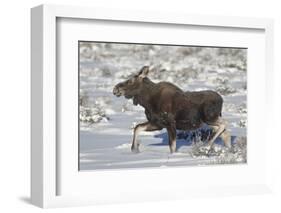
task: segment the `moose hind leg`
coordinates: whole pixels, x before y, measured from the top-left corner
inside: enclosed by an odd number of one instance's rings
[[[220,136],[223,141],[225,146],[229,148],[231,148],[231,134],[230,133],[226,128]]]
[[[174,125],[167,127],[167,129],[169,137],[169,144],[170,152],[172,153],[176,152],[176,129],[175,125]]]
[[[213,144],[217,137],[218,137],[224,133],[226,126],[225,122],[223,120],[219,119],[217,119],[217,121],[211,123],[207,123],[214,131],[215,132],[214,136],[210,139],[208,143],[209,147],[209,149],[211,149]],[[225,138],[226,136],[226,132],[224,136]]]
[[[145,123],[138,124],[134,129],[133,142],[132,141],[131,151],[137,153],[139,152],[139,143],[137,142],[137,138],[138,134],[142,131],[154,131],[163,129],[149,122],[145,122]]]

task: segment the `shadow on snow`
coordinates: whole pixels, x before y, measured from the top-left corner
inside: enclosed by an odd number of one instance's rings
[[[205,129],[201,129],[192,131],[179,131],[177,132],[176,147],[177,150],[181,148],[183,146],[191,146],[201,141],[205,143],[207,143],[210,138],[211,138],[212,134],[212,133],[211,129],[207,128],[203,128]],[[148,146],[168,146],[169,144],[169,140],[168,133],[166,132],[162,132],[164,133],[160,133],[153,136],[156,138],[158,138],[162,139],[161,143],[148,144],[150,145]],[[221,138],[219,137],[215,140],[215,144],[221,145],[225,145],[224,144]],[[235,142],[236,136],[231,136],[231,144],[234,144]]]

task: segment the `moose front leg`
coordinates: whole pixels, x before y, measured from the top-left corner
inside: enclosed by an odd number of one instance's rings
[[[169,137],[169,144],[170,152],[172,153],[176,152],[176,128],[175,124],[172,124],[168,126],[167,129]]]
[[[161,130],[162,128],[153,124],[149,122],[145,122],[145,123],[138,124],[134,129],[133,142],[132,141],[131,151],[137,153],[139,152],[139,143],[137,142],[137,138],[138,134],[142,131],[152,131]]]

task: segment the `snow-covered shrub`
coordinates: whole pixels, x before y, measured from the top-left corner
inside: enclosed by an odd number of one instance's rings
[[[80,90],[79,99],[79,106],[88,106],[89,104],[89,100],[90,98],[87,92],[82,90]]]
[[[247,125],[247,121],[245,119],[241,119],[239,122],[239,126],[242,128],[245,128]]]
[[[79,100],[80,113],[79,117],[81,122],[93,124],[93,123],[97,123],[102,121],[106,121],[110,120],[106,113],[106,109],[111,105],[111,98],[107,96],[92,97],[85,91],[84,91],[80,93]]]
[[[232,86],[226,85],[221,85],[217,87],[216,90],[218,92],[222,95],[227,95],[232,94],[236,92],[236,89],[231,87]]]
[[[178,48],[177,52],[181,54],[181,55],[185,57],[187,56],[194,55],[201,51],[202,49],[202,47],[178,47]]]
[[[99,53],[98,53],[100,49],[99,45],[92,45],[92,43],[90,42],[81,42],[80,45],[80,59],[88,61],[93,60],[99,60]]]
[[[201,141],[198,143],[194,144],[190,153],[193,158],[207,158],[211,161],[208,163],[215,164],[223,164],[242,163],[246,163],[247,161],[247,141],[246,137],[240,137],[236,139],[231,148],[226,147],[218,144],[213,144],[212,148],[210,151],[207,144]]]
[[[224,85],[228,84],[229,83],[229,79],[225,77],[218,77],[214,79],[213,82],[217,84]]]
[[[108,121],[109,119],[106,115],[104,110],[98,105],[97,104],[90,107],[88,107],[80,106],[80,121],[82,122],[91,124],[96,123],[103,121]]]
[[[247,63],[246,50],[230,48],[219,48],[217,49],[218,55],[220,60],[218,62],[218,66],[223,67],[236,68],[243,71],[246,71],[247,67]]]
[[[238,107],[237,111],[240,113],[247,113],[247,110],[246,105],[247,104],[243,103]]]
[[[103,77],[108,77],[112,75],[112,70],[108,68],[104,68],[102,74]]]

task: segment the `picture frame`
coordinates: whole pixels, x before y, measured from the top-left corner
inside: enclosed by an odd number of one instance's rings
[[[67,6],[42,5],[31,9],[31,137],[31,203],[44,208],[66,206],[87,205],[123,202],[133,202],[176,199],[185,199],[193,197],[237,195],[263,193],[271,193],[272,166],[270,162],[271,138],[269,124],[272,118],[273,98],[270,92],[273,87],[272,83],[273,75],[273,20],[265,19],[234,17],[221,17],[205,15],[169,14],[159,12],[139,11],[127,11],[108,9]],[[108,21],[120,25],[128,23],[135,25],[142,24],[144,28],[147,24],[151,24],[155,27],[162,26],[172,31],[177,27],[193,26],[215,30],[233,32],[237,30],[247,30],[259,33],[259,40],[262,52],[262,66],[257,73],[248,74],[249,84],[249,115],[249,159],[246,166],[236,166],[185,168],[146,169],[118,171],[105,171],[89,173],[76,171],[66,168],[65,159],[69,159],[68,164],[75,164],[75,158],[71,157],[76,150],[73,143],[70,143],[69,148],[57,143],[61,134],[58,128],[59,116],[58,106],[64,100],[57,94],[62,83],[57,72],[60,62],[57,57],[59,42],[57,38],[59,32],[58,23],[61,18],[68,20],[70,27],[75,20],[100,21],[99,26]],[[262,141],[252,133],[265,130],[266,143],[261,146],[259,142],[253,145],[254,140]],[[259,90],[262,103],[255,107],[254,103],[258,100],[253,96],[253,89]],[[264,127],[259,127],[255,116],[259,113],[265,113],[261,119],[266,123]],[[71,85],[75,82],[69,78],[64,80]],[[176,179],[182,184],[168,182]],[[205,176],[209,177],[207,182],[202,182]],[[142,182],[134,187],[129,184]],[[185,178],[193,184],[184,183]],[[217,182],[219,176],[225,180]],[[238,174],[234,181],[233,174]],[[242,173],[249,176],[240,177]],[[61,185],[65,186],[61,192]],[[118,178],[118,187],[115,181]],[[256,176],[255,180],[251,174]],[[127,179],[122,180],[125,175]],[[122,39],[122,34],[118,39]],[[252,69],[254,64],[252,59]],[[266,115],[264,110],[268,110]],[[60,155],[70,157],[65,158]]]

